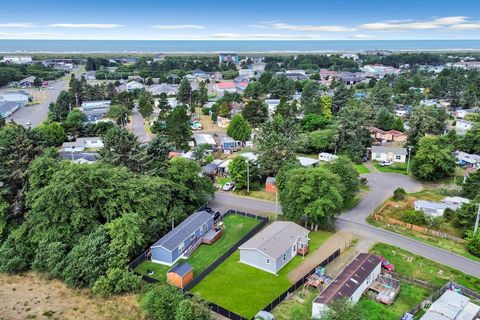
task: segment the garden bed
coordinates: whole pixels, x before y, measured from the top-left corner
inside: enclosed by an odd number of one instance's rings
[[[194,271],[194,276],[198,275],[201,272],[220,257],[259,223],[262,221],[255,219],[234,214],[228,214],[223,220],[225,231],[221,238],[211,245],[202,244],[196,249],[186,261],[192,266]],[[166,273],[171,267],[148,261],[144,261],[135,268],[134,271],[139,274],[146,275],[149,269],[154,271],[154,275],[148,276],[162,282],[166,282]],[[180,260],[179,263],[183,262],[186,260]]]

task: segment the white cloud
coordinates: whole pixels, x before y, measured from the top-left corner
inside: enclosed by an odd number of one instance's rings
[[[295,25],[279,22],[267,22],[265,23],[261,23],[250,25],[252,27],[260,28],[264,29],[269,27],[274,29],[281,30],[306,31],[309,32],[346,32],[355,31],[356,28],[334,25]]]
[[[178,25],[155,25],[151,27],[153,28],[165,30],[177,30],[196,29],[206,29],[206,26],[187,24],[182,24]]]
[[[34,24],[28,23],[0,23],[0,28],[33,28],[34,26]]]
[[[480,22],[478,23],[465,23],[453,25],[450,28],[454,30],[476,30],[480,29]]]
[[[111,24],[91,23],[59,23],[57,24],[50,24],[49,27],[56,28],[80,28],[101,29],[112,29],[119,28],[123,27],[123,25],[117,24]]]
[[[429,20],[421,21],[415,21],[411,20],[407,21],[385,21],[379,22],[362,24],[358,28],[366,30],[383,31],[394,31],[417,30],[426,30],[437,29],[460,24],[466,22],[468,18],[463,16],[454,16],[450,17],[445,17],[437,18]]]

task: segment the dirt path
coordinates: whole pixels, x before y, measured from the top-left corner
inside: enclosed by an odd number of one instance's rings
[[[321,262],[330,256],[334,252],[338,249],[344,250],[345,248],[349,246],[353,239],[353,235],[349,233],[345,232],[337,232],[329,238],[315,251],[308,254],[305,258],[303,262],[289,273],[288,277],[291,283],[294,283],[300,279],[306,274],[314,268]]]
[[[372,173],[376,173],[379,172],[377,168],[370,162],[366,162],[364,163],[365,167],[367,167]]]
[[[88,290],[76,290],[68,288],[64,283],[58,280],[49,280],[41,277],[33,272],[19,275],[0,275],[0,320],[33,319],[92,319],[90,320],[103,319],[109,320],[118,319],[142,319],[136,302],[137,297],[133,295],[116,297],[109,299],[92,298]]]

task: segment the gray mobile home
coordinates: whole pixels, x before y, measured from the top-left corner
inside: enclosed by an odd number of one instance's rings
[[[292,259],[298,254],[305,255],[308,251],[308,236],[310,231],[292,222],[282,221],[275,221],[239,247],[240,253],[240,262],[271,273],[275,274]]]
[[[176,227],[156,242],[151,247],[151,261],[154,262],[171,266],[172,265],[183,256],[186,251],[197,243],[207,233],[211,230],[213,225],[214,215],[206,211],[199,211],[192,214]]]

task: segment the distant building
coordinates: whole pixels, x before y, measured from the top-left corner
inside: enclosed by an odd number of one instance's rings
[[[237,91],[236,83],[232,81],[228,81],[224,82],[214,83],[214,90],[219,93],[222,94],[223,94],[226,92],[233,93]]]
[[[328,304],[335,300],[344,298],[353,303],[358,302],[363,294],[381,273],[381,262],[380,258],[372,254],[364,253],[360,253],[350,264],[346,266],[340,274],[313,300],[312,307],[312,318],[319,318],[328,308]]]
[[[85,72],[84,76],[85,80],[92,81],[92,80],[96,80],[96,71],[94,70],[90,71]]]
[[[153,59],[153,62],[160,62],[165,60],[165,57],[163,53],[158,53],[160,54],[156,54]]]
[[[89,148],[99,148],[103,147],[103,142],[101,138],[99,137],[85,137],[81,138],[77,138],[75,142],[66,142],[62,144],[62,150],[65,152],[82,152]]]
[[[393,52],[389,50],[366,50],[365,53],[366,55],[373,56],[387,56],[392,55]]]
[[[18,103],[22,105],[26,105],[29,101],[30,98],[29,94],[23,91],[16,91],[14,92],[8,92],[0,93],[0,102],[6,102],[6,101]]]
[[[255,74],[255,71],[252,69],[240,69],[239,72],[239,76],[246,76],[248,81],[249,78],[253,78]],[[241,80],[240,82],[242,82]]]
[[[457,160],[457,164],[461,165],[461,166],[469,168],[469,167],[478,169],[479,167],[480,169],[480,155],[473,154],[469,154],[461,151],[456,151],[454,154]]]
[[[462,62],[457,62],[452,65],[452,66],[456,68],[471,69],[480,69],[480,61],[460,61]]]
[[[148,91],[153,95],[159,95],[163,93],[167,94],[167,96],[171,96],[176,95],[177,91],[178,91],[178,87],[165,83],[161,83],[163,84],[154,85],[150,86],[147,90]]]
[[[107,110],[110,106],[111,102],[110,100],[99,100],[95,101],[86,101],[82,102],[81,106],[81,110],[83,111],[87,111],[97,109],[102,109],[107,108]]]
[[[19,81],[18,82],[18,86],[22,88],[29,88],[33,87],[35,79],[34,75],[29,77],[25,78]]]
[[[264,62],[256,62],[251,65],[252,70],[255,72],[262,72],[264,71],[267,64]]]
[[[406,158],[408,153],[406,148],[400,148],[380,146],[372,146],[371,150],[372,154],[372,160],[375,161],[389,161],[401,163],[405,163],[406,162]]]
[[[0,118],[5,118],[11,115],[17,110],[20,108],[21,104],[20,104],[16,102],[8,101],[3,101],[5,102],[0,102]]]
[[[219,61],[219,63],[223,63],[230,64],[228,63],[239,64],[240,62],[240,58],[238,54],[234,53],[221,53],[218,55]]]
[[[4,56],[1,62],[5,63],[20,64],[25,64],[30,63],[33,61],[31,56]]]
[[[407,141],[407,135],[402,132],[395,130],[391,130],[385,131],[381,129],[374,127],[370,127],[369,130],[370,131],[373,138],[378,141],[394,142],[398,142],[403,143]]]
[[[472,129],[474,123],[471,121],[466,120],[462,119],[457,119],[456,122],[455,129],[463,132],[468,131]]]
[[[322,161],[327,162],[331,162],[337,159],[339,157],[335,155],[330,153],[322,152],[323,153],[319,153],[319,160]]]
[[[144,88],[144,85],[141,83],[137,81],[131,81],[127,83],[126,84],[126,89],[128,92],[132,92],[136,90],[140,90]]]

